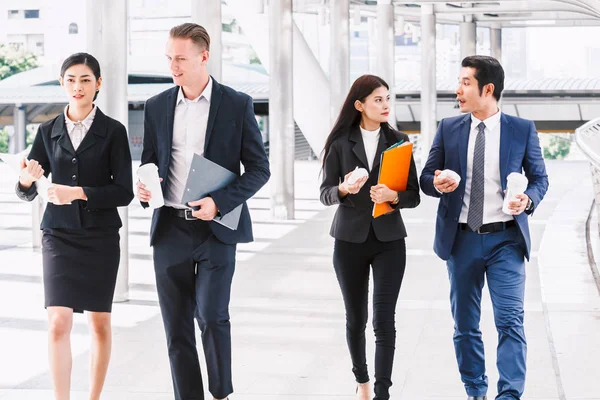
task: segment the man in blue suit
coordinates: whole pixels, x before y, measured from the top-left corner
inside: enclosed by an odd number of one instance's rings
[[[497,105],[504,87],[504,70],[496,59],[486,56],[472,56],[464,59],[456,92],[461,111],[468,114],[441,120],[420,179],[421,187],[425,194],[439,198],[434,249],[437,255],[446,261],[450,282],[451,309],[454,320],[454,345],[459,369],[469,400],[485,400],[488,386],[485,370],[484,347],[479,326],[481,311],[481,296],[485,278],[488,283],[499,341],[497,351],[497,365],[499,376],[497,400],[521,399],[525,385],[527,347],[523,324],[524,314],[525,258],[529,259],[531,248],[528,219],[543,198],[548,188],[548,180],[536,130],[533,122],[501,113]],[[509,200],[510,214],[505,214],[502,210],[508,175],[513,172],[521,173],[523,170],[529,181],[526,191]],[[441,171],[448,169],[456,172],[461,178],[459,183]]]
[[[252,98],[220,84],[208,74],[206,66],[209,58],[210,38],[205,29],[197,24],[186,23],[171,29],[166,48],[166,56],[176,86],[149,99],[145,106],[142,164],[153,163],[158,166],[165,206],[154,211],[150,234],[153,251],[157,290],[166,336],[175,396],[175,400],[204,400],[203,386],[195,337],[194,316],[200,328],[208,375],[208,387],[214,399],[226,399],[233,391],[231,368],[231,339],[229,315],[230,291],[235,268],[236,244],[253,241],[252,226],[246,201],[266,183],[270,176],[269,164],[254,113]],[[194,153],[200,154],[239,176],[229,185],[187,205],[180,204]],[[236,231],[212,221],[218,213],[226,214],[241,204],[243,208]],[[153,195],[143,184],[138,183],[138,197],[145,207]],[[240,164],[244,165],[244,174],[240,170]]]

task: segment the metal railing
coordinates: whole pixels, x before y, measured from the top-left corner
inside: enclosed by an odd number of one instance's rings
[[[575,139],[577,143],[590,162],[591,174],[593,183],[594,195],[594,199],[586,225],[586,238],[588,250],[588,256],[591,269],[600,292],[600,272],[598,268],[600,261],[600,254],[593,254],[594,243],[600,242],[600,236],[592,235],[590,226],[595,206],[598,223],[598,228],[597,232],[600,232],[600,118],[596,118],[583,125],[575,131]]]

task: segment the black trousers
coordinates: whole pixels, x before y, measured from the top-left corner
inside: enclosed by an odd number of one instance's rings
[[[359,384],[369,381],[366,359],[366,347],[365,332],[368,314],[368,291],[370,270],[372,267],[374,288],[373,299],[373,325],[376,338],[374,400],[389,399],[389,389],[392,384],[391,378],[395,349],[396,332],[395,327],[395,309],[406,265],[406,248],[404,239],[390,242],[379,242],[371,228],[367,241],[358,244],[336,240],[333,259],[335,271],[343,296],[346,313],[346,337],[353,366],[352,370]]]
[[[158,295],[166,336],[175,396],[175,400],[204,400],[203,386],[196,343],[194,321],[195,316],[202,334],[202,343],[206,360],[210,393],[216,398],[224,398],[233,392],[231,369],[231,341],[229,313],[230,290],[235,267],[235,258],[236,246],[224,244],[213,236],[207,223],[199,220],[189,221],[162,213],[160,224],[161,230],[156,238],[154,246],[154,262]]]

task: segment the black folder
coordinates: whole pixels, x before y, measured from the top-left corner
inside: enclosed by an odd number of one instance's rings
[[[194,154],[190,168],[183,196],[180,203],[188,207],[190,206],[186,203],[201,199],[205,197],[209,194],[226,186],[237,178],[236,174],[198,154]],[[215,217],[213,221],[233,230],[237,230],[243,205],[242,203],[225,215]]]

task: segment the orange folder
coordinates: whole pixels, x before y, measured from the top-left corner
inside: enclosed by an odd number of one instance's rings
[[[399,142],[382,152],[378,180],[378,184],[384,184],[392,190],[399,192],[406,190],[412,155],[413,144],[409,142]],[[375,219],[394,210],[388,202],[374,205],[372,214]]]

